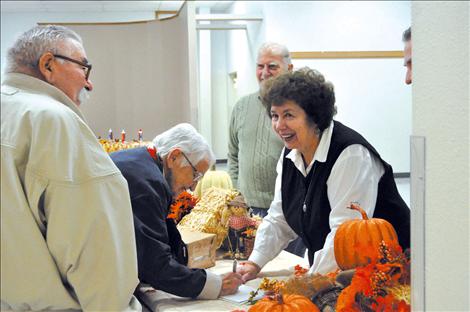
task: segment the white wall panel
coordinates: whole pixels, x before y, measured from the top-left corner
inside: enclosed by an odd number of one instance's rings
[[[164,21],[155,21],[133,24],[111,25],[75,25],[69,26],[82,36],[89,59],[95,64],[91,76],[95,89],[90,103],[85,104],[82,109],[91,127],[98,135],[105,136],[109,128],[119,132],[124,128],[130,138],[136,138],[138,129],[142,129],[146,140],[151,139],[157,134],[180,122],[190,122],[188,35],[186,12],[185,6],[178,17]]]

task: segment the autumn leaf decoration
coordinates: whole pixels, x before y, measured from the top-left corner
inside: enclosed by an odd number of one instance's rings
[[[176,224],[177,223],[194,208],[198,201],[197,197],[192,196],[189,192],[183,190],[173,202],[170,207],[169,212],[166,218],[174,220]]]
[[[257,228],[253,226],[249,227],[248,226],[246,230],[242,232],[242,235],[247,238],[255,238],[256,234]]]
[[[358,267],[350,285],[343,290],[340,295],[337,302],[336,311],[340,312],[381,311],[410,311],[410,262],[408,257],[401,251],[401,247],[397,244],[381,242],[379,249],[379,257],[367,265],[362,267]]]
[[[410,263],[409,253],[403,253],[401,248],[397,242],[387,242],[382,241],[376,251],[374,249],[368,265],[356,267],[354,275],[350,284],[342,290],[336,302],[335,312],[370,312],[374,311],[387,312],[409,312],[411,308]],[[309,273],[307,268],[296,264],[292,278],[280,281],[273,279],[264,278],[256,292],[252,292],[249,300],[249,304],[255,304],[254,298],[260,290],[265,291],[265,296],[271,296],[277,294],[295,294],[310,298],[316,304],[315,297],[321,294],[326,296],[323,301],[331,298],[336,293],[331,291],[338,287],[337,281],[338,271],[331,272],[325,275],[314,273]],[[357,252],[371,254],[370,246],[362,245]]]
[[[304,275],[304,274],[308,272],[308,269],[307,268],[303,268],[303,267],[297,264],[294,268],[294,274],[296,277],[300,277]]]

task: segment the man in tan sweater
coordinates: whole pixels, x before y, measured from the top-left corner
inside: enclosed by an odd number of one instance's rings
[[[271,128],[271,121],[261,101],[259,96],[266,80],[279,75],[287,71],[291,71],[293,67],[288,49],[284,46],[277,43],[268,42],[259,47],[256,66],[256,76],[261,90],[248,95],[240,99],[233,108],[229,129],[228,160],[228,171],[235,188],[239,189],[254,213],[263,217],[267,215],[267,211],[274,197],[274,190],[276,175],[276,164],[279,159],[283,145],[280,139]],[[306,249],[300,240],[290,244],[285,250],[303,257]]]

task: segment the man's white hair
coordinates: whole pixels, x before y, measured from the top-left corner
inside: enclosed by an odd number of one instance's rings
[[[196,129],[191,125],[187,123],[181,123],[158,135],[153,139],[153,144],[156,148],[159,155],[163,157],[167,155],[172,150],[175,148],[181,149],[191,162],[195,165],[204,159],[208,161],[210,168],[215,162],[215,157],[207,142],[202,135],[198,133]],[[183,165],[186,165],[186,160],[184,160]]]
[[[38,64],[40,58],[44,53],[49,52],[56,54],[68,53],[64,51],[68,46],[64,44],[68,41],[73,40],[82,46],[82,40],[80,36],[72,30],[62,26],[56,25],[47,25],[43,26],[37,26],[27,31],[18,37],[11,48],[7,52],[5,73],[13,72],[24,73],[28,74],[32,73],[37,75],[39,73]]]
[[[263,55],[268,54],[278,56],[282,56],[284,63],[286,66],[291,64],[292,63],[290,53],[286,46],[277,43],[271,42],[266,42],[261,45],[258,51],[258,59]]]

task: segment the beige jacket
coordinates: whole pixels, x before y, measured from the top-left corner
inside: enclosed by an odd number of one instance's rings
[[[138,283],[136,253],[131,206],[126,182],[109,157],[103,150],[74,103],[60,90],[38,79],[22,74],[6,74],[1,91],[1,309],[30,310],[80,309],[90,311],[116,311],[142,309],[133,297],[133,292]]]

